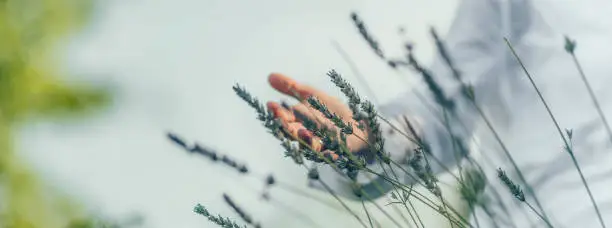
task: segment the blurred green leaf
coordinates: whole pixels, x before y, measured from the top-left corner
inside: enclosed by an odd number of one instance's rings
[[[105,90],[83,85],[69,85],[58,76],[58,63],[54,57],[53,52],[58,42],[84,24],[91,9],[92,0],[0,0],[0,189],[0,199],[3,203],[0,213],[0,227],[21,228],[63,228],[74,223],[79,227],[95,227],[87,225],[91,218],[77,202],[61,194],[57,189],[50,189],[14,151],[13,131],[23,122],[30,120],[33,116],[42,118],[86,114],[96,111],[110,102],[110,94]]]

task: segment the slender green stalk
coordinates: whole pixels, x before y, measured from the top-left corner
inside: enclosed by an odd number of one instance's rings
[[[223,195],[224,200],[229,207],[232,208],[235,213],[247,224],[254,227],[255,228],[261,228],[261,224],[258,222],[254,221],[254,219],[251,215],[246,212],[244,208],[243,208],[227,194],[225,192]]]
[[[364,75],[360,71],[354,62],[347,53],[337,41],[333,39],[332,43],[334,47],[343,59],[349,66],[351,70],[356,77],[360,82],[366,89],[371,98],[369,98],[375,102],[373,103],[379,104],[379,101],[377,100],[374,92],[365,79]],[[396,210],[398,210],[394,205],[393,207],[408,224],[407,218],[400,212]],[[404,202],[404,206],[412,219],[414,219],[412,214]],[[395,189],[398,194],[397,189]],[[397,175],[395,178],[397,179]],[[382,163],[381,166],[382,168]]]
[[[508,189],[515,198],[519,201],[528,205],[531,210],[542,219],[546,223],[549,228],[553,228],[553,227],[549,220],[548,220],[540,213],[531,206],[526,200],[526,198],[522,190],[519,185],[514,183],[514,181],[509,178],[505,172],[505,171],[500,168],[498,168],[497,173],[500,180]]]
[[[290,154],[296,163],[302,166],[308,170],[308,169],[304,164],[302,155],[294,153],[293,149],[288,144],[288,139],[285,135],[292,135],[286,132],[275,119],[272,113],[261,104],[258,99],[254,97],[244,88],[239,85],[235,85],[233,88],[237,95],[256,111],[257,115],[257,119],[263,123],[264,127],[266,127],[273,136],[282,142],[283,147],[292,153]],[[317,178],[316,179],[342,206],[366,228],[367,228],[364,222],[360,219],[358,215],[349,208],[326,183]],[[310,146],[303,141],[298,139],[298,142],[302,145],[304,145],[311,150]],[[333,165],[333,163],[327,159],[325,161]],[[314,153],[319,156],[323,157],[320,153]],[[337,166],[333,169],[336,170]]]
[[[396,127],[391,123],[383,117],[378,117],[380,118],[394,129],[404,136],[409,140],[415,142],[418,146],[423,146],[422,140],[417,137],[414,139]],[[456,175],[444,164],[440,160],[434,156],[430,157],[447,173],[449,174],[457,181],[461,184],[464,182]],[[491,191],[503,210],[505,211],[510,221],[513,221],[512,217],[507,208],[504,202],[502,201],[500,196],[496,189],[492,188]],[[466,159],[473,165],[479,169],[481,173],[485,173],[479,163],[474,160],[468,153]],[[407,126],[410,130],[412,134],[416,136],[417,134],[407,118],[404,115],[404,120]],[[466,124],[459,117],[457,120],[462,128],[467,129]],[[472,137],[472,140],[478,147],[479,143]],[[486,214],[493,219],[491,212]],[[429,107],[432,114],[434,113],[433,108]],[[444,120],[437,120],[441,123],[444,124]],[[489,157],[484,154],[483,155],[484,159]],[[459,71],[454,70],[455,73]],[[458,75],[456,78],[460,78]],[[524,213],[526,211],[521,211]]]
[[[370,96],[370,100],[374,101],[374,103],[379,104],[380,104],[378,100],[375,95],[374,90],[370,87],[368,82],[366,81],[364,76],[360,71],[354,62],[347,53],[337,41],[333,40],[332,43],[337,52],[340,54],[343,59],[349,66],[351,70],[355,76],[360,82],[360,83],[367,91],[367,92]]]
[[[412,194],[415,198],[440,214],[448,218],[449,214],[439,209],[440,205],[436,205],[433,201],[417,191],[413,191],[417,194]],[[388,178],[388,177],[375,172],[372,170],[366,168],[364,170],[379,177],[384,179],[390,183],[405,191],[409,191],[404,184],[398,182],[394,180]],[[464,227],[463,225],[468,225],[466,226],[472,227],[473,226],[455,210],[451,207],[448,207],[459,217],[455,218],[461,221],[452,221],[457,225]],[[415,179],[419,184],[425,187],[425,185],[419,182]],[[422,197],[428,201],[427,202],[419,197]],[[459,223],[463,221],[463,224]],[[416,178],[415,176],[411,178]]]
[[[279,200],[275,200],[271,202],[271,203],[280,207],[286,212],[290,212],[294,213],[296,218],[300,219],[307,223],[313,227],[324,227],[319,224],[309,215],[286,204],[283,201]]]
[[[598,217],[601,226],[605,228],[606,226],[600,211],[587,182],[570,145],[559,125],[551,110],[549,106],[543,97],[538,87],[535,83],[531,75],[528,71],[511,44],[507,38],[503,38],[512,53],[528,78],[546,109],[557,130],[565,145],[567,151],[571,158],[574,165],[578,172],[593,205],[595,211]]]
[[[529,183],[527,183],[521,171],[516,164],[513,158],[507,149],[505,145],[488,119],[477,103],[475,99],[474,91],[472,86],[466,84],[463,80],[460,70],[457,69],[452,59],[444,41],[439,36],[433,27],[429,30],[435,42],[438,52],[449,69],[451,70],[453,78],[458,82],[461,87],[461,91],[463,96],[475,107],[479,114],[484,120],[487,126],[492,132],[495,138],[502,148],[506,156],[510,161],[512,163],[513,167],[519,175],[519,177],[524,184],[527,191],[533,196],[537,206],[541,210],[546,218],[546,215],[533,189]],[[506,207],[496,190],[492,188],[492,191],[504,210],[507,211]],[[468,156],[468,161],[477,166],[484,174],[484,172],[478,163]],[[459,123],[466,129],[465,125],[459,117]],[[492,218],[490,212],[486,211],[488,215]],[[483,157],[487,158],[486,154],[483,154]]]
[[[348,212],[364,227],[367,228],[367,226],[357,214],[347,206],[327,184],[321,180],[317,180],[326,190],[329,194],[333,196],[345,209]]]
[[[339,75],[339,74],[332,70],[328,74],[332,80],[342,91],[349,99],[349,106],[354,114],[354,119],[360,119],[358,106],[361,105],[363,111],[366,112],[370,119],[369,124],[375,139],[375,144],[381,146],[379,147],[374,146],[367,140],[356,135],[355,136],[365,143],[377,154],[375,157],[379,162],[385,173],[388,177],[388,174],[384,168],[383,162],[380,156],[385,156],[382,142],[376,142],[376,137],[380,137],[379,127],[375,119],[378,115],[373,109],[373,107],[366,102],[362,103],[359,97],[352,86]],[[334,123],[339,129],[348,134],[352,134],[352,129],[347,130],[347,125],[344,121],[337,118],[335,114],[329,112],[325,106],[321,104],[315,99],[309,99],[309,103],[315,107]],[[350,160],[355,160],[350,152],[348,156]],[[406,205],[406,209],[408,209]]]
[[[472,211],[472,215],[474,219],[476,226],[476,228],[480,228],[481,227],[479,222],[478,217],[475,212],[475,206],[470,203],[468,203],[469,205],[470,210]]]
[[[406,170],[400,165],[395,162],[394,160],[389,161],[398,167],[408,175],[422,185],[427,188],[427,186],[417,181],[419,180]],[[451,209],[455,214],[456,215],[462,218],[462,220],[466,221],[467,220],[463,219],[461,215],[454,209],[441,197],[440,198],[441,202],[443,203],[443,207],[446,209]],[[450,222],[450,216],[448,213],[444,212],[445,213],[440,213],[449,219]],[[422,144],[421,140],[417,139],[412,139],[420,145],[422,145]],[[357,137],[364,142],[369,145],[368,141],[360,137]],[[453,226],[451,220],[451,227]],[[403,132],[401,131],[398,129],[399,132]],[[393,126],[390,122],[389,124]],[[380,116],[376,116],[379,117],[380,119]],[[408,137],[407,134],[406,137]],[[371,144],[370,147],[372,147]]]
[[[407,175],[412,178],[419,184],[426,188],[428,188],[428,186],[418,181],[418,178],[412,175],[408,170],[404,169],[401,165],[396,162],[392,160],[390,160],[391,164],[395,165]],[[440,199],[443,204],[444,207],[449,209],[454,212],[454,214],[462,218],[462,220],[466,221],[457,211],[457,210],[447,204],[447,203],[440,195]],[[450,218],[449,214],[445,212],[446,213],[441,213],[442,215],[446,217],[450,220]],[[361,137],[357,137],[364,142],[369,145],[369,142]],[[393,170],[391,166],[389,165],[392,171]],[[388,176],[387,172],[384,174]],[[372,147],[371,144],[370,147]],[[452,223],[451,226],[452,228]]]
[[[407,202],[410,204],[414,211],[416,215],[420,222],[420,216],[419,216],[417,211],[413,209],[415,208],[414,207],[411,202],[410,202],[406,199],[402,199],[402,204],[417,227],[418,227],[417,223],[416,222],[415,217],[412,213],[410,209],[408,207],[406,203]],[[396,180],[399,180],[398,176],[394,169],[389,165],[391,172]],[[385,168],[383,167],[382,162],[379,161],[384,173],[388,176],[388,174]],[[400,191],[394,186],[393,185],[394,191],[395,189],[396,194],[400,195]],[[412,187],[409,188],[412,189]],[[409,196],[408,194],[407,198]],[[404,217],[403,214],[402,217]]]
[[[456,68],[448,51],[445,44],[439,37],[435,29],[431,28],[430,32],[434,40],[435,40],[437,49],[446,64],[451,70],[453,78],[459,83],[461,87],[462,93],[467,100],[472,104],[484,121],[487,126],[494,136],[496,140],[501,147],[504,153],[509,160],[515,170],[518,174],[520,180],[523,182],[528,193],[532,195],[536,204],[544,217],[548,218],[535,192],[531,186],[526,180],[522,172],[514,160],[514,159],[507,148],[505,144],[502,140],[484,112],[477,103],[475,99],[474,93],[472,87],[463,82],[461,72]]]
[[[473,105],[475,107],[479,114],[483,119],[485,123],[502,149],[503,152],[510,162],[513,168],[516,172],[520,180],[524,185],[525,189],[529,194],[533,196],[534,201],[542,214],[547,220],[544,221],[549,221],[547,216],[535,192],[531,186],[527,181],[519,167],[503,141],[482,109],[481,109],[474,100]]]
[[[371,217],[367,209],[363,200],[364,199],[360,200],[362,204],[362,206],[365,212],[369,222],[371,228],[373,228],[374,227],[372,221]]]
[[[299,195],[304,197],[318,202],[326,206],[335,210],[342,210],[334,205],[322,199],[302,190],[301,189],[291,185],[281,182],[277,182],[277,187],[294,194]]]
[[[575,65],[583,82],[589,93],[591,99],[603,123],[608,135],[610,141],[612,144],[612,130],[604,114],[592,88],[576,55],[574,51],[576,46],[575,42],[566,37],[566,43],[565,50],[570,54]]]
[[[422,186],[427,189],[428,187],[426,184],[420,181],[417,180],[419,180],[418,177],[413,176],[410,172],[402,167],[401,164],[396,163],[395,161],[391,161],[391,162],[406,174],[410,177],[415,180],[416,183]],[[463,221],[467,221],[457,210],[450,206],[448,206],[448,210],[449,209],[457,216]],[[443,199],[441,199],[443,204],[447,202]],[[415,191],[415,192],[419,193],[416,191]]]
[[[442,202],[445,209],[449,208],[449,207],[454,211],[456,215],[461,217],[462,216],[458,213],[447,204],[441,195],[436,195],[439,196]],[[365,143],[371,148],[375,150],[378,150],[369,141],[361,137],[357,136],[356,137]],[[342,83],[339,86],[337,82],[336,84],[341,88],[350,88],[346,90],[349,91],[353,91],[353,90],[348,83]],[[410,176],[416,180],[418,180],[407,171],[404,169],[394,161],[390,160],[391,163],[393,163],[402,169],[406,174]],[[376,118],[376,117],[380,118],[380,115],[376,114],[371,114],[372,118]],[[422,141],[420,140],[413,139],[413,141],[420,143],[422,146]],[[384,151],[375,151],[377,155],[378,154],[384,154]],[[349,92],[350,93],[346,93],[346,94],[349,98],[354,95]],[[448,216],[450,214],[446,213],[442,214],[447,216],[446,217],[450,219]],[[343,125],[347,125],[345,124],[339,124],[340,129]],[[380,159],[378,156],[375,156],[377,160]],[[340,78],[339,82],[340,81],[345,82]],[[353,99],[355,100],[359,100],[358,97],[357,99]],[[427,188],[429,187],[427,186],[423,185]],[[452,226],[452,221],[451,223],[451,228]],[[380,160],[378,161],[382,163]],[[390,163],[389,166],[391,168]],[[337,76],[340,77],[339,75]],[[334,115],[329,115],[332,116]]]
[[[311,105],[316,105],[320,112],[325,113],[326,118],[330,120],[340,129],[344,129],[348,128],[352,129],[352,126],[346,123],[335,114],[326,109],[328,108],[315,98],[313,97],[309,98]],[[335,171],[343,177],[355,184],[357,183],[352,179],[346,175],[328,158],[324,156],[317,152],[315,152],[324,162],[331,166]],[[399,227],[401,227],[397,221],[391,216],[382,208],[371,199],[366,192],[360,189],[360,194],[368,197],[369,201],[373,204],[386,216],[394,223]],[[350,153],[348,153],[348,159],[354,162],[358,160]],[[299,143],[312,150],[309,145],[302,140],[298,139]],[[381,194],[384,193],[378,184],[374,182],[377,188],[378,187]],[[313,111],[309,109],[309,110],[313,116],[316,116]],[[346,146],[343,142],[337,142]],[[298,92],[292,91],[296,94]],[[316,130],[315,128],[311,130]]]
[[[328,165],[334,169],[339,175],[355,184],[357,184],[356,182],[343,173],[342,172],[330,159],[324,156],[320,153],[314,153]],[[364,196],[373,204],[386,216],[399,227],[401,227],[397,221],[391,216],[382,208],[372,200],[366,192],[361,189],[360,188],[360,193]],[[296,139],[300,144],[301,145],[309,149],[309,150],[313,150],[312,149],[307,143],[300,139]],[[316,179],[321,183],[323,183],[320,179]],[[326,187],[326,189],[331,190],[331,188]],[[341,201],[340,199],[336,197],[339,201]],[[349,155],[351,155],[352,156],[353,155],[349,153]],[[344,204],[343,202],[340,203]],[[304,166],[303,163],[302,166]]]
[[[493,222],[494,227],[498,228],[499,226],[496,220],[492,218],[494,218],[494,217],[492,213],[489,208],[485,205],[482,205],[482,208],[489,217],[493,219],[490,220]],[[515,224],[511,223],[512,227],[516,227]]]
[[[401,228],[402,226],[385,210],[379,205],[375,202],[374,201],[365,191],[361,190],[361,192],[363,195],[365,197],[374,205],[387,217],[393,222],[396,226]]]
[[[443,93],[431,76],[428,72],[417,63],[412,54],[411,49],[411,45],[406,45],[409,52],[408,59],[410,64],[422,73],[427,84],[431,91],[435,96],[437,102],[442,106],[451,109],[453,108],[452,101],[446,99]],[[370,36],[367,30],[363,24],[361,20],[354,18],[359,18],[354,14],[353,18],[356,22],[356,24],[365,40],[369,43],[373,50],[383,59],[386,58],[378,48],[377,42]],[[392,61],[388,61],[389,65],[393,67],[397,67],[397,62]],[[411,141],[415,142],[415,140],[411,140]],[[411,138],[407,136],[407,138]],[[392,124],[389,125],[393,126]]]
[[[394,207],[397,205],[392,205],[392,206],[394,209],[402,218],[406,223],[409,227],[410,225],[410,223],[407,218],[403,215],[399,209],[400,208]],[[370,178],[370,179],[379,192],[379,193],[383,194],[385,192],[384,191],[381,185],[377,182]],[[409,211],[407,207],[404,202],[403,205],[406,209],[412,219],[414,220],[413,216],[410,210]],[[378,160],[385,175],[388,175],[387,172],[381,162]],[[393,187],[394,189],[397,194],[399,194],[399,190],[394,186]],[[349,158],[351,159],[355,159],[352,154],[349,154]],[[396,180],[398,179],[397,175],[395,175]]]
[[[321,180],[317,178],[316,180],[331,194],[333,195],[336,200],[340,202],[345,209],[356,218],[357,218],[360,223],[365,227],[367,228],[367,227],[363,221],[337,196],[330,187]],[[319,153],[316,153],[320,158],[324,160],[326,164],[330,165],[338,174],[345,178],[346,178],[354,184],[356,184],[356,182],[348,177],[349,176],[344,175],[340,169],[328,158]],[[393,221],[399,227],[401,227],[391,216],[386,213],[382,208],[378,207],[381,211]],[[313,149],[311,147],[302,140],[298,139],[298,141],[301,145],[305,146],[311,150]],[[363,190],[360,190],[362,194],[367,195]],[[308,170],[308,169],[303,163],[302,166]],[[370,199],[368,200],[373,203],[375,203]],[[377,206],[379,205],[374,204]],[[366,213],[368,213],[367,210]]]
[[[281,181],[275,180],[275,186],[284,190],[290,193],[301,196],[320,203],[330,208],[337,210],[344,210],[324,200],[299,188]],[[183,149],[191,153],[195,151],[203,150],[203,147],[198,146],[198,143],[192,145],[194,146],[189,146],[186,141],[183,140],[178,136],[174,134],[167,134],[172,136],[171,141],[178,145]],[[241,174],[246,174],[246,176],[260,179],[266,182],[267,176],[252,170]],[[206,153],[196,153],[199,155],[204,155],[212,153],[208,152]],[[215,157],[221,156],[215,152]]]
[[[443,205],[444,212],[450,216],[447,216],[451,228],[454,228],[452,220],[450,219],[451,215],[449,214],[448,213],[449,207],[450,207],[444,198],[443,195],[442,191],[439,190],[438,196]],[[427,155],[423,155],[427,167],[429,167],[430,166],[428,157]],[[436,178],[432,178],[435,180],[433,180],[435,187],[435,188],[439,189],[439,186],[437,182],[438,182]],[[462,216],[457,213],[456,214],[460,216]],[[434,193],[435,195],[435,192],[431,192]]]
[[[407,201],[411,208],[415,213],[417,220],[421,226],[421,227],[425,228],[425,226],[422,220],[413,204],[410,200],[409,198],[411,195],[413,188],[414,187],[410,186],[408,193],[406,197],[406,201]],[[417,227],[418,228],[418,224]]]
[[[543,220],[546,221],[542,214],[537,211],[529,202],[525,201],[524,202],[530,209],[530,210]],[[552,228],[553,226],[549,223],[547,221],[547,225]]]
[[[506,205],[502,200],[500,194],[495,189],[491,189],[491,192],[493,195],[497,200],[501,208],[506,214],[507,218],[510,222],[514,221]],[[490,217],[493,222],[495,227],[499,227],[493,215],[485,204],[481,204],[480,206],[481,206],[487,215],[489,217]],[[473,163],[481,173],[485,173],[481,166],[477,163]],[[522,214],[523,212],[527,218],[529,218],[526,211],[522,210],[521,209]],[[516,227],[514,223],[511,223],[512,227]],[[486,177],[485,180],[488,184],[489,181]]]

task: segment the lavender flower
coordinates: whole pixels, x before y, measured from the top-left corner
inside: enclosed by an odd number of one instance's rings
[[[378,43],[371,35],[367,29],[364,23],[361,19],[355,12],[351,13],[351,18],[359,31],[359,32],[364,39],[375,53],[378,56],[383,59],[385,59],[385,56]]]
[[[171,141],[180,146],[185,150],[191,153],[195,153],[203,156],[208,158],[215,163],[219,161],[227,166],[232,168],[243,174],[245,174],[249,172],[248,168],[243,164],[239,164],[233,159],[225,155],[220,154],[212,149],[203,147],[198,144],[197,143],[190,147],[184,140],[177,135],[173,133],[167,133],[167,136]]]
[[[515,198],[522,202],[525,202],[525,198],[524,194],[519,185],[515,184],[507,175],[504,170],[500,169],[499,167],[497,171],[498,177],[510,191]]]
[[[251,216],[247,214],[244,210],[235,203],[228,195],[224,193],[223,196],[225,202],[242,218],[246,223],[251,225],[256,228],[261,228],[261,225],[253,220]]]
[[[194,212],[198,214],[202,215],[206,217],[212,222],[224,228],[246,228],[246,225],[241,226],[236,223],[229,218],[225,218],[220,215],[215,216],[211,215],[209,211],[202,205],[201,204],[197,204],[194,208]]]

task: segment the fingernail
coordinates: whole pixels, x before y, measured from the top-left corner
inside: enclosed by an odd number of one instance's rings
[[[299,123],[295,123],[296,122],[292,123],[288,123],[287,130],[293,137],[297,137],[301,128],[303,128],[301,124]]]
[[[333,161],[337,160],[339,157],[338,155],[332,152],[328,151],[324,152],[323,155],[327,158],[332,160]]]
[[[313,136],[311,132],[304,128],[298,130],[298,137],[302,139],[310,145],[312,145],[312,140]]]

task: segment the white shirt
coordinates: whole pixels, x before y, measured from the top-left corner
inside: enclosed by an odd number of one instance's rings
[[[570,55],[564,51],[564,34],[578,41],[576,53],[608,119],[612,119],[612,82],[612,3],[608,1],[498,0],[463,0],[460,5],[454,22],[445,40],[450,54],[463,76],[465,82],[473,85],[477,102],[483,109],[536,194],[554,227],[600,227],[595,211],[568,153],[563,148],[563,142],[535,91],[502,39],[508,38],[532,75],[562,128],[573,129],[573,149],[608,226],[612,224],[612,152],[610,140],[573,62]],[[476,158],[484,170],[488,181],[484,196],[489,199],[488,206],[500,227],[546,227],[534,214],[516,200],[496,176],[496,168],[502,167],[516,183],[520,184],[530,203],[535,206],[532,195],[528,195],[508,159],[480,116],[467,102],[459,103],[462,126],[456,123],[452,125],[470,146],[470,155]],[[406,115],[420,124],[419,128],[432,147],[432,153],[448,167],[456,166],[448,134],[436,115],[410,91],[393,102],[381,107],[379,111],[390,118]],[[415,146],[399,134],[392,134],[387,125],[383,123],[386,150],[398,162]],[[459,88],[442,59],[438,57],[430,69],[449,97],[460,98]],[[348,197],[353,195],[347,181],[328,168],[323,167],[322,179],[331,185],[336,192]],[[476,211],[481,227],[496,227],[480,207]],[[392,118],[396,126],[404,126],[401,118]],[[431,94],[424,85],[416,89],[427,95]],[[367,185],[368,179],[361,176],[358,181]],[[500,200],[508,207],[506,212],[500,208]],[[434,166],[434,172],[443,173],[442,168]],[[428,105],[436,107],[434,100],[429,98]],[[413,183],[406,178],[406,183]]]

